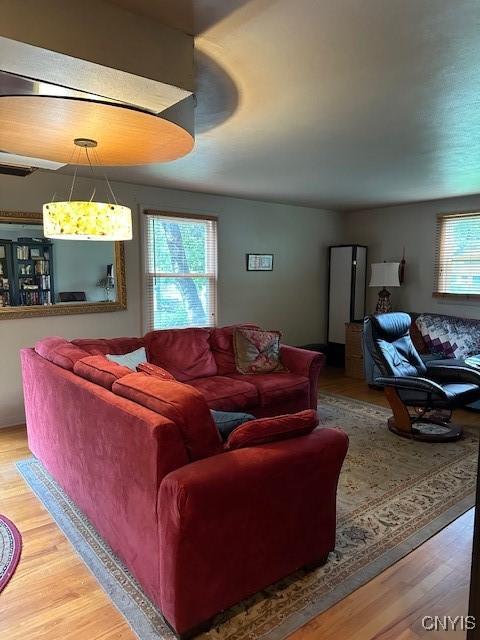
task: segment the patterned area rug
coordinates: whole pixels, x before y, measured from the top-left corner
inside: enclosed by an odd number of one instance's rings
[[[321,395],[319,405],[321,426],[342,426],[350,436],[350,449],[342,472],[338,496],[338,520],[336,549],[325,566],[309,573],[301,571],[270,587],[218,617],[212,630],[202,636],[202,640],[253,640],[259,638],[280,640],[384,570],[474,505],[478,430],[466,427],[464,439],[456,443],[442,444],[415,442],[395,436],[385,427],[389,411],[381,407],[340,397]],[[90,569],[141,640],[171,640],[174,636],[165,625],[159,613],[90,524],[36,460],[32,459],[18,463],[19,470],[57,522]]]
[[[20,558],[22,543],[20,533],[13,523],[9,519],[0,514],[0,592],[3,590],[11,578],[18,564]]]

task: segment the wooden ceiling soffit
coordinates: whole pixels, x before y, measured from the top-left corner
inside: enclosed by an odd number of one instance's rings
[[[193,146],[193,137],[183,128],[161,117],[134,108],[116,104],[103,104],[99,102],[57,97],[28,96],[1,96],[0,101],[0,138],[3,149],[9,152],[27,156],[33,156],[52,161],[87,165],[89,161],[85,153],[72,158],[73,140],[80,137],[98,141],[98,159],[101,164],[113,166],[146,164],[172,161],[190,152]]]
[[[193,55],[193,37],[130,12],[102,0],[83,0],[79,2],[67,2],[60,0],[0,0],[0,68],[7,72],[134,105],[158,113],[185,99],[192,94],[194,86]]]

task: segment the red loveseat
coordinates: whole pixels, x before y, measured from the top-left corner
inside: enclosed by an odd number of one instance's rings
[[[346,435],[341,430],[322,428],[301,436],[257,444],[229,450],[221,442],[204,396],[190,384],[161,380],[143,373],[135,373],[60,338],[52,338],[39,342],[34,349],[23,349],[21,354],[29,448],[84,513],[132,573],[178,635],[190,635],[219,612],[303,566],[323,562],[335,545],[336,491],[338,478],[348,444]],[[268,420],[270,432],[279,434],[291,420],[300,434],[312,410],[298,415]],[[247,423],[247,437],[259,429],[261,435],[267,432],[264,419]],[[121,340],[112,344],[127,351],[136,347],[135,339],[127,348]],[[231,443],[241,440],[236,429]]]
[[[199,328],[153,331],[140,338],[92,339],[78,339],[71,342],[91,354],[123,354],[145,346],[148,361],[167,370],[178,380],[194,387],[202,393],[211,409],[226,411],[246,411],[258,417],[278,415],[317,407],[318,379],[325,362],[323,354],[285,345],[281,345],[281,359],[287,371],[283,372],[249,375],[240,374],[236,371],[233,341],[234,326],[218,328]]]

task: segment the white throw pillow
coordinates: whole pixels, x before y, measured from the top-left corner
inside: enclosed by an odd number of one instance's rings
[[[132,352],[120,355],[106,354],[106,358],[111,361],[119,364],[131,369],[131,370],[136,371],[136,367],[141,363],[146,362],[147,360],[146,352],[144,346]]]

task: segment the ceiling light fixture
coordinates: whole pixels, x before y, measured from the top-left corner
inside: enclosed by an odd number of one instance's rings
[[[75,169],[68,200],[57,202],[53,200],[43,205],[43,217],[44,235],[49,238],[56,239],[108,241],[123,241],[132,239],[132,221],[130,208],[119,204],[108,179],[104,173],[107,190],[107,202],[95,202],[96,187],[94,187],[89,201],[80,201],[72,200],[77,176],[77,167]],[[96,151],[97,141],[86,138],[77,138],[73,141],[76,146],[72,158],[74,165],[75,154],[80,155],[83,149],[86,155],[87,162],[92,172],[92,178],[96,177],[90,153],[96,158],[96,165],[100,166]]]

